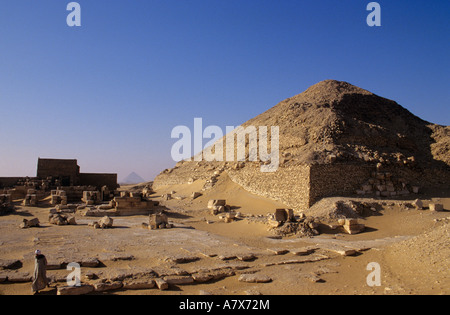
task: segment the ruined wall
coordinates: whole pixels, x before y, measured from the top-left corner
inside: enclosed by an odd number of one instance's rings
[[[372,172],[376,169],[374,166],[358,164],[319,164],[310,166],[310,182],[309,207],[324,197],[354,195],[356,190],[370,177]]]
[[[76,185],[79,172],[79,167],[77,164],[77,160],[50,159],[38,159],[37,176],[39,178],[45,179],[50,176],[55,177],[69,177],[73,185]]]
[[[261,172],[259,163],[246,163],[244,168],[236,170],[228,170],[228,174],[232,181],[241,186],[249,192],[275,200],[284,203],[288,206],[298,210],[309,208],[309,188],[310,176],[309,172],[310,166],[306,165],[281,167],[275,172],[271,173],[265,173]]]
[[[94,186],[98,188],[99,189],[104,186],[106,186],[111,190],[115,190],[117,187],[117,174],[110,174],[84,173],[80,173],[79,176],[79,184],[85,186]]]
[[[4,188],[11,187],[15,186],[19,181],[25,181],[26,178],[24,177],[0,177],[0,188]]]
[[[203,162],[201,163],[192,161],[190,162],[180,162],[172,169],[167,169],[162,172],[154,179],[153,184],[153,188],[157,189],[164,186],[170,185],[185,184],[192,180],[206,180],[212,177],[215,171],[224,168],[225,163],[221,162]]]

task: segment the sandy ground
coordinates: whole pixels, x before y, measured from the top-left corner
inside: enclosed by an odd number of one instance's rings
[[[450,294],[449,276],[450,254],[449,234],[450,198],[439,198],[447,211],[439,212],[406,208],[387,200],[378,215],[365,218],[366,232],[355,235],[330,232],[311,238],[288,237],[281,239],[274,239],[266,224],[246,219],[230,223],[224,223],[206,209],[208,199],[226,199],[228,204],[243,214],[265,215],[285,205],[249,193],[225,178],[220,180],[212,190],[193,200],[189,197],[192,192],[201,190],[204,182],[198,181],[190,185],[176,185],[162,188],[154,194],[154,200],[160,200],[168,209],[168,215],[175,228],[163,230],[148,230],[141,227],[141,223],[149,221],[147,216],[114,217],[114,229],[95,230],[87,224],[98,219],[76,215],[78,226],[53,226],[48,223],[48,206],[33,208],[17,206],[17,213],[0,217],[0,260],[15,259],[21,260],[23,264],[18,270],[0,270],[0,274],[11,273],[33,273],[33,251],[38,248],[46,255],[49,261],[78,261],[95,257],[104,265],[97,268],[82,268],[82,275],[92,271],[104,279],[112,274],[126,271],[153,270],[160,274],[165,270],[192,274],[204,268],[235,268],[235,275],[201,284],[175,285],[165,292],[157,289],[109,291],[109,294],[197,294],[204,293],[237,295],[251,293],[290,295],[307,294]],[[0,294],[31,294],[31,287],[28,283],[0,283]],[[370,287],[365,280],[371,271],[366,269],[370,262],[377,262],[381,268],[381,286]],[[245,283],[237,280],[242,273],[252,273],[269,277],[273,280],[268,283]],[[42,227],[26,229],[18,228],[23,218],[39,217]],[[182,264],[170,262],[170,256],[191,255],[200,257],[197,261]],[[220,256],[250,254],[254,254],[256,258],[250,261],[224,260]],[[312,245],[317,251],[307,256],[295,256],[292,251]],[[341,256],[332,249],[355,248],[360,250],[356,256]],[[63,270],[48,270],[49,277],[64,279],[70,272]],[[163,201],[159,196],[175,190],[174,196],[182,198]],[[65,284],[59,281],[40,294],[56,294],[55,286]],[[267,249],[282,249],[291,251],[283,255],[275,255]],[[427,206],[432,196],[420,196]],[[306,258],[303,263],[293,261],[300,258]],[[321,280],[314,283],[311,278]]]

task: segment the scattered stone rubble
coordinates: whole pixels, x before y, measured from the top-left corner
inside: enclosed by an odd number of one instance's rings
[[[34,218],[30,220],[24,219],[23,218],[23,222],[18,226],[22,229],[30,228],[35,227],[39,227],[40,225],[39,219],[38,218]]]
[[[316,219],[312,217],[307,217],[302,214],[296,217],[292,209],[276,209],[275,214],[268,214],[266,221],[269,226],[269,230],[276,235],[283,236],[287,236],[296,235],[302,237],[309,237],[320,234],[319,229],[320,222]]]
[[[429,205],[429,209],[432,211],[442,211],[444,210],[443,205],[444,204],[434,203],[430,203]]]
[[[173,224],[169,223],[167,215],[163,214],[151,214],[149,217],[149,222],[147,226],[147,228],[152,230],[159,229],[173,228]],[[144,226],[145,228],[145,223]]]
[[[25,206],[33,206],[31,207],[37,206],[38,202],[38,198],[37,191],[34,189],[28,189],[27,194],[24,199],[22,205]]]
[[[103,201],[100,191],[83,191],[83,196],[81,200],[88,206],[97,204]]]
[[[77,224],[74,216],[64,214],[56,213],[54,214],[50,214],[49,217],[49,222],[50,224],[62,226],[63,225],[75,225]]]
[[[106,216],[97,221],[91,222],[87,225],[94,227],[94,229],[108,229],[113,227],[114,220],[111,218],[107,216]]]
[[[59,190],[52,190],[51,193],[51,202],[50,200],[51,205],[56,205],[60,204],[63,205],[67,205],[68,201],[66,191],[61,190],[57,189]]]
[[[214,215],[225,212],[225,211],[230,210],[230,207],[227,207],[226,202],[226,200],[209,200],[208,203],[207,207],[211,210],[211,214]]]

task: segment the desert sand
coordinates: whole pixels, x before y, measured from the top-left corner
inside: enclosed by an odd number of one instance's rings
[[[419,196],[424,202],[424,210],[418,210],[404,206],[413,200],[369,200],[381,204],[377,215],[366,217],[362,220],[366,226],[365,232],[353,236],[327,229],[327,225],[335,222],[323,222],[320,235],[312,237],[287,236],[277,240],[267,224],[258,221],[258,216],[263,216],[285,206],[275,201],[248,193],[225,176],[221,176],[215,188],[192,200],[188,196],[205,184],[200,181],[189,184],[167,186],[156,191],[152,197],[165,205],[173,229],[150,230],[141,228],[142,222],[148,222],[148,216],[115,217],[113,229],[94,229],[87,224],[96,219],[76,215],[77,226],[57,226],[48,224],[48,207],[18,207],[14,214],[0,217],[2,235],[0,250],[1,260],[21,260],[22,266],[15,270],[2,270],[0,274],[12,274],[21,275],[33,272],[33,252],[38,247],[46,256],[50,263],[89,260],[96,257],[102,264],[96,268],[82,267],[82,281],[88,283],[94,283],[101,280],[87,280],[85,276],[94,273],[101,279],[111,279],[118,275],[156,272],[157,276],[192,275],[206,269],[233,270],[221,279],[200,283],[173,284],[168,290],[149,289],[143,290],[121,289],[90,294],[147,294],[151,295],[170,294],[215,294],[219,295],[264,294],[288,295],[307,294],[450,294],[449,272],[450,254],[448,223],[450,216],[448,211],[434,212],[426,208],[432,196]],[[226,224],[207,210],[208,199],[223,199],[245,218]],[[31,283],[7,283],[0,284],[0,294],[31,294]],[[65,285],[64,281],[70,271],[61,269],[48,271],[48,276],[55,280],[50,287],[38,294],[56,294],[56,286]],[[365,269],[370,262],[377,262],[381,267],[381,286],[369,287],[365,281],[370,272]],[[241,274],[264,275],[272,280],[267,283],[249,283],[238,281]],[[38,217],[42,225],[37,228],[19,229],[22,218]],[[315,248],[314,252],[305,256],[297,256],[292,253],[304,247]],[[355,256],[343,256],[335,251],[344,248],[357,249]],[[197,257],[195,261],[181,263],[174,261],[173,257]],[[161,196],[170,192],[180,199],[162,200]],[[450,198],[439,198],[445,209],[450,209]],[[359,199],[333,197],[328,202]],[[268,249],[285,250],[284,254],[276,255]],[[254,255],[253,259],[242,261],[238,259],[250,254]]]

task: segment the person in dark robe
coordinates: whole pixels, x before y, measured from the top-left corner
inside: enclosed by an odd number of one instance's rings
[[[48,280],[46,274],[47,264],[47,260],[45,256],[41,254],[40,250],[36,250],[35,253],[35,268],[33,278],[32,286],[32,290],[34,294],[39,293],[39,291],[44,289],[46,288],[48,284]]]

